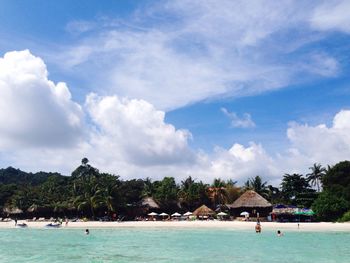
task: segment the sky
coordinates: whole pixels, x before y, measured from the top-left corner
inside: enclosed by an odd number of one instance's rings
[[[155,180],[171,175],[179,181],[190,175],[195,179],[210,183],[214,178],[233,179],[241,183],[258,174],[271,184],[278,184],[285,173],[308,173],[312,164],[333,165],[350,157],[350,59],[350,1],[248,1],[230,0],[108,1],[0,0],[0,167],[12,166],[27,171],[55,171],[69,175],[85,156],[102,171],[120,175],[123,179],[151,177]]]

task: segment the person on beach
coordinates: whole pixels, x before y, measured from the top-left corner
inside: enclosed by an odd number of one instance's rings
[[[89,229],[86,229],[85,232],[86,235],[89,235]]]
[[[14,219],[15,223],[15,226],[17,226],[17,218]]]
[[[65,219],[65,226],[68,226],[68,221],[69,223],[67,216]]]
[[[283,234],[279,229],[277,232],[277,236],[279,237],[283,236]]]

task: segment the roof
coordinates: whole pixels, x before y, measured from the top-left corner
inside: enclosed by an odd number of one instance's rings
[[[229,205],[227,205],[231,208],[250,207],[252,208],[257,207],[270,207],[273,205],[267,201],[267,200],[253,190],[248,190],[239,197],[233,204]]]
[[[213,215],[216,213],[211,209],[206,206],[207,205],[202,205],[202,206],[196,209],[193,213],[193,215],[198,216],[204,216]]]
[[[157,209],[161,208],[159,206],[152,197],[146,197],[144,198],[143,198],[141,203],[143,207],[144,206],[148,206],[150,208]]]
[[[24,212],[20,209],[16,207],[11,207],[13,208],[7,207],[6,206],[3,210],[3,212],[10,214],[20,214]]]

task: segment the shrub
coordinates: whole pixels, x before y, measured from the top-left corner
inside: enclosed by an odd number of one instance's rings
[[[328,191],[323,191],[318,197],[315,201],[312,206],[313,211],[316,213],[317,217],[319,220],[328,221],[335,221],[341,217],[344,213],[345,212],[349,210],[350,206],[349,207],[349,202],[347,201],[342,197],[340,197],[333,193]]]
[[[349,222],[350,220],[350,209],[348,212],[344,213],[340,220],[338,221],[341,222]]]

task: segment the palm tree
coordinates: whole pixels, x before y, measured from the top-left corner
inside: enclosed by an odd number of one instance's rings
[[[320,164],[314,163],[312,167],[308,168],[311,169],[311,173],[307,174],[307,179],[311,186],[317,186],[317,191],[320,192],[320,184],[322,183],[322,179],[325,174],[327,170]]]
[[[226,203],[227,199],[226,185],[225,181],[224,181],[220,179],[214,179],[214,181],[212,185],[207,189],[209,197],[212,201],[215,209],[218,204],[222,204]]]
[[[281,192],[283,199],[287,202],[292,202],[292,204],[295,204],[296,202],[297,195],[311,191],[310,190],[310,186],[308,181],[303,175],[294,173],[295,174],[285,174],[283,177],[281,184]]]
[[[178,198],[181,203],[184,204],[187,209],[191,210],[193,209],[201,203],[201,182],[197,183],[191,176],[188,176],[185,180],[181,181],[180,189],[178,192]]]
[[[116,207],[118,200],[118,193],[117,195],[118,188],[118,184],[109,185],[105,188],[105,190],[103,194],[103,201],[105,204],[109,212],[114,212],[116,211]]]
[[[246,181],[245,185],[245,189],[248,190],[253,190],[265,198],[268,197],[269,190],[267,184],[267,182],[262,182],[262,178],[260,176],[256,176],[253,178],[251,178]]]
[[[80,195],[75,198],[74,203],[76,207],[79,211],[90,210],[93,220],[95,217],[95,210],[105,205],[104,192],[104,191],[100,189],[99,190],[97,185],[91,185],[90,189],[85,189],[86,191]]]
[[[153,197],[153,196],[155,193],[156,189],[155,185],[152,181],[151,178],[148,177],[144,180],[143,181],[144,185],[142,193],[142,197]]]

